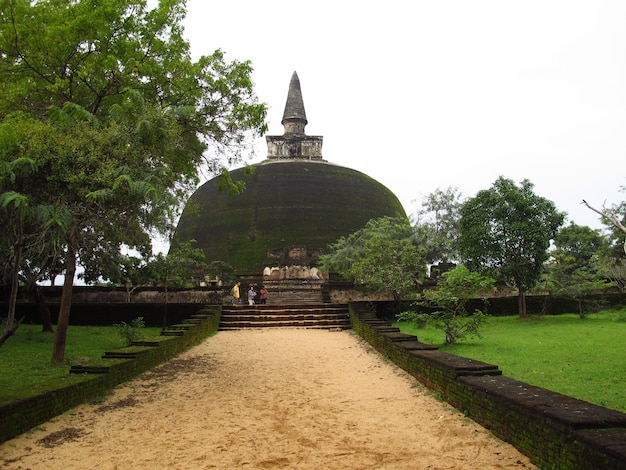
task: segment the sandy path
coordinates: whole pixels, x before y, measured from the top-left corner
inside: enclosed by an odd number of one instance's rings
[[[309,469],[506,469],[535,468],[527,458],[445,404],[437,401],[408,374],[386,361],[351,332],[336,332],[296,329],[268,329],[222,332],[169,362],[118,388],[100,404],[80,406],[32,431],[0,445],[0,469],[259,469],[286,468]]]

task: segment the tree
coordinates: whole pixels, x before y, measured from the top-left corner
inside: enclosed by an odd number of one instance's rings
[[[598,270],[598,261],[601,254],[606,251],[608,243],[599,230],[594,230],[588,227],[577,225],[573,223],[561,229],[554,238],[555,247],[551,252],[551,259],[546,268],[553,282],[551,293],[573,299],[578,303],[578,311],[580,318],[586,318],[587,308],[592,302],[585,300],[589,294],[596,293],[612,284],[600,277]]]
[[[423,199],[421,209],[417,212],[414,224],[416,235],[422,246],[426,247],[426,257],[429,264],[440,262],[446,263],[458,260],[458,244],[459,234],[458,230],[459,212],[462,205],[461,194],[457,188],[449,187],[445,190],[438,189]]]
[[[604,222],[608,221],[621,233],[623,238],[626,233],[626,226],[624,222],[624,213],[626,213],[626,202],[619,205],[615,205],[609,208],[604,207],[600,209],[595,208],[590,205],[583,198],[582,203],[587,207],[601,216]],[[626,237],[624,238],[623,247],[624,252],[626,255]]]
[[[223,285],[229,285],[233,283],[237,280],[237,276],[233,267],[233,266],[223,261],[216,260],[211,262],[207,267],[207,273],[210,279],[215,279],[219,281]]]
[[[614,204],[607,208],[603,205],[602,209],[598,209],[590,205],[586,200],[581,200],[584,205],[601,216],[604,224],[610,226],[610,249],[605,252],[599,261],[599,266],[604,276],[614,282],[623,291],[626,285],[626,201],[619,204]],[[622,191],[626,190],[623,186]]]
[[[137,288],[148,283],[147,266],[148,261],[143,257],[128,255],[121,255],[118,260],[114,269],[107,277],[114,285],[120,285],[126,287],[126,301],[130,304],[132,294]]]
[[[15,322],[15,312],[18,287],[19,271],[22,255],[24,236],[24,222],[25,214],[28,209],[28,203],[26,198],[19,194],[12,192],[8,192],[0,194],[0,207],[3,209],[2,213],[10,216],[14,214],[16,222],[13,226],[15,230],[8,239],[13,241],[9,243],[8,247],[12,256],[8,259],[11,269],[9,280],[10,287],[9,306],[5,326],[0,339],[0,347],[8,338],[14,334],[19,326],[19,322]]]
[[[52,206],[51,214],[64,214],[63,239],[59,252],[62,257],[65,276],[52,360],[63,362],[73,283],[77,266],[99,258],[94,252],[118,254],[121,247],[137,248],[148,245],[152,231],[167,232],[189,192],[196,186],[200,168],[219,174],[227,166],[241,160],[249,138],[264,133],[266,109],[254,96],[249,62],[227,62],[220,50],[195,62],[190,59],[189,46],[182,36],[182,23],[185,13],[185,0],[170,0],[149,11],[144,0],[103,0],[96,6],[92,0],[62,1],[0,0],[0,90],[0,171],[22,157],[33,161],[33,170],[14,179],[0,177],[0,194],[14,193],[28,201],[29,207]],[[13,217],[8,223],[18,228],[20,217]],[[51,246],[49,239],[42,239],[42,246]],[[52,217],[43,226],[55,223]]]
[[[396,302],[417,290],[424,280],[426,267],[425,250],[417,244],[411,227],[407,219],[384,217],[370,220],[365,227],[350,235],[342,238],[330,246],[330,252],[320,256],[320,265],[324,271],[338,274],[371,292],[391,292]]]
[[[463,204],[461,211],[459,248],[462,259],[469,269],[491,276],[498,281],[506,283],[518,289],[518,310],[521,317],[526,317],[525,292],[536,284],[541,275],[544,263],[548,258],[548,248],[558,229],[562,225],[565,215],[557,210],[553,202],[534,194],[532,182],[524,180],[519,187],[511,180],[499,177],[490,189],[479,191],[475,197],[471,198]]]
[[[466,336],[475,336],[480,337],[479,329],[486,319],[486,315],[481,311],[467,312],[466,305],[469,300],[494,289],[495,283],[494,279],[475,272],[471,272],[462,264],[449,271],[444,273],[435,288],[425,289],[420,295],[420,300],[414,304],[423,311],[424,307],[433,311],[429,313],[418,313],[418,311],[407,311],[397,316],[400,321],[414,321],[420,324],[424,319],[445,333],[445,344],[450,345]]]
[[[147,278],[163,285],[165,290],[164,301],[164,311],[162,323],[164,329],[167,325],[168,287],[182,287],[186,286],[199,285],[200,279],[203,279],[203,272],[206,268],[206,258],[202,249],[192,247],[196,240],[190,240],[182,243],[166,255],[159,253],[149,262],[145,268]]]

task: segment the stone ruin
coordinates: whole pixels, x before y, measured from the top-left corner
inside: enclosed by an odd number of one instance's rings
[[[278,281],[285,280],[300,280],[323,281],[328,280],[328,275],[315,267],[309,267],[305,266],[293,265],[294,266],[272,267],[265,267],[263,271],[263,279],[266,280]]]

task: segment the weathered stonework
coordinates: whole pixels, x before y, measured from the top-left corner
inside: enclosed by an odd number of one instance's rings
[[[323,136],[292,135],[285,135],[281,136],[266,136],[268,150],[267,159],[295,159],[318,160],[322,160],[322,150]]]
[[[317,266],[320,255],[326,252],[332,243],[364,227],[370,219],[384,217],[406,217],[405,211],[397,197],[379,182],[360,172],[327,162],[322,155],[323,138],[319,136],[308,136],[304,133],[307,122],[298,76],[293,72],[283,118],[284,134],[280,136],[266,136],[268,148],[267,159],[248,168],[235,169],[230,172],[232,179],[245,184],[245,191],[235,196],[223,191],[220,177],[208,181],[194,192],[183,211],[170,248],[174,250],[184,241],[195,240],[195,247],[204,250],[207,263],[222,261],[231,265],[239,277],[259,276],[265,266]]]
[[[285,133],[281,136],[266,136],[268,151],[267,160],[284,159],[293,159],[322,160],[322,152],[323,136],[307,136],[304,130],[307,123],[306,115],[302,97],[299,79],[295,71],[291,79],[288,96],[282,121]]]

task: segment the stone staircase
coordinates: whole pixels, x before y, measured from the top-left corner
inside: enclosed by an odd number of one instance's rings
[[[313,303],[311,304],[272,305],[257,305],[251,306],[245,305],[223,306],[219,327],[220,331],[256,328],[294,327],[316,329],[351,329],[348,307],[344,304]]]
[[[298,305],[323,303],[327,301],[324,297],[324,293],[323,289],[325,283],[318,281],[296,280],[288,280],[276,281],[269,280],[257,282],[257,291],[263,283],[269,293],[267,305]],[[244,290],[242,302],[247,301]]]

